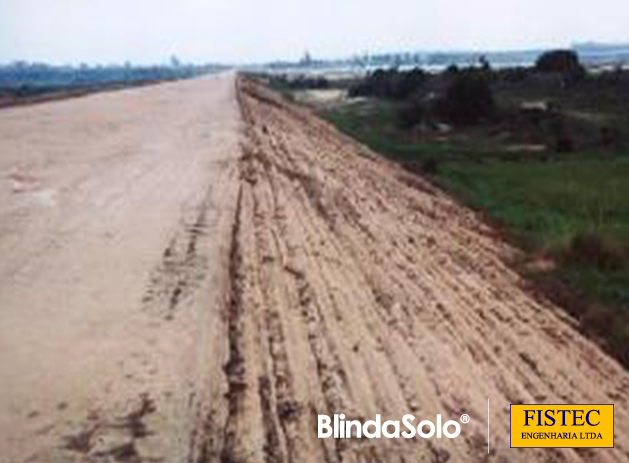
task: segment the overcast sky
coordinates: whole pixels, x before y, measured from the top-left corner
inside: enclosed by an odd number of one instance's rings
[[[308,49],[314,57],[340,57],[364,52],[439,49],[518,49],[530,47],[568,45],[576,41],[629,42],[629,2],[625,0],[259,0],[0,0],[0,63],[18,59],[59,62],[163,62],[176,53],[182,60],[235,62],[298,58]]]

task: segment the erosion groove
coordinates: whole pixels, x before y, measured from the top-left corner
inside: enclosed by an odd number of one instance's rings
[[[240,189],[231,258],[232,296],[227,316],[229,357],[224,369],[230,388],[221,462],[389,462],[400,461],[453,462],[464,461],[626,461],[628,441],[621,429],[628,429],[627,408],[628,375],[557,316],[558,309],[529,295],[519,277],[503,263],[514,252],[473,215],[430,185],[367,152],[306,111],[290,105],[251,81],[238,81],[238,98],[245,124],[240,169]],[[616,450],[585,453],[563,448],[549,453],[537,449],[508,451],[509,403],[561,402],[567,399],[575,403],[616,403]],[[338,413],[363,422],[381,413],[384,419],[400,419],[406,413],[434,421],[437,412],[455,421],[465,412],[473,418],[458,439],[317,439],[317,415]],[[493,440],[487,453],[487,420]],[[487,397],[494,405],[487,417]]]

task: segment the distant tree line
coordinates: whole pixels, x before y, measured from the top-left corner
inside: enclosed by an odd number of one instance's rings
[[[395,68],[386,70],[380,69],[368,74],[366,78],[356,84],[349,89],[349,97],[369,96],[397,100],[406,99],[421,88],[428,78],[428,74],[419,68],[417,68],[407,71],[399,71]]]
[[[338,67],[355,67],[369,69],[392,67],[407,68],[421,66],[443,68],[453,65],[466,67],[475,65],[483,55],[497,67],[533,66],[536,62],[547,51],[540,49],[531,49],[519,51],[498,51],[481,53],[461,51],[435,52],[412,52],[368,53],[358,54],[348,58],[327,60],[313,58],[308,52],[302,59],[295,61],[278,61],[266,64],[269,68],[277,70],[288,69],[326,69]],[[597,65],[621,63],[629,63],[629,44],[617,45],[581,44],[568,51],[579,54],[582,62],[593,65]]]
[[[492,119],[496,113],[492,86],[499,82],[512,83],[532,79],[565,88],[583,82],[588,76],[587,70],[581,63],[577,54],[571,50],[553,50],[540,54],[533,67],[518,67],[493,69],[485,56],[481,56],[475,65],[462,68],[452,65],[438,75],[428,73],[418,67],[410,70],[401,70],[397,68],[379,69],[369,73],[349,88],[348,95],[352,97],[374,97],[398,102],[400,126],[411,127],[420,124],[441,121],[459,125],[466,125],[478,123]],[[596,81],[622,81],[624,72],[620,69],[614,73],[597,75]]]
[[[216,65],[194,65],[182,64],[178,61],[172,60],[170,65],[136,66],[129,64],[101,66],[91,66],[84,64],[77,66],[56,66],[40,63],[30,63],[22,61],[0,66],[0,86],[7,88],[32,87],[57,87],[91,85],[97,85],[118,82],[173,80],[192,77],[219,70],[223,67]]]
[[[462,125],[475,123],[492,116],[494,104],[493,97],[488,81],[488,72],[483,68],[471,68],[461,69],[451,66],[438,81],[443,81],[442,90],[431,85],[427,85],[432,78],[429,74],[418,68],[407,71],[399,71],[398,69],[376,70],[350,88],[348,93],[350,97],[374,97],[401,102],[399,113],[400,124],[405,127],[411,127],[423,122],[441,120]]]
[[[316,76],[298,75],[294,76],[280,75],[276,75],[271,77],[271,84],[273,88],[292,90],[306,90],[310,89],[317,90],[326,89],[330,88],[330,84],[329,80],[322,76]]]
[[[623,108],[629,86],[629,71],[619,66],[590,73],[582,64],[577,53],[571,50],[554,50],[541,54],[532,67],[492,68],[488,59],[481,59],[473,66],[461,68],[453,64],[441,73],[429,73],[421,69],[401,70],[397,68],[381,69],[367,73],[364,77],[355,81],[348,91],[349,97],[365,97],[389,100],[386,107],[395,111],[398,127],[405,130],[418,129],[416,134],[447,133],[458,126],[481,125],[495,128],[498,133],[517,133],[520,139],[543,143],[557,152],[570,152],[583,146],[600,146],[617,147],[623,144],[625,129],[611,123],[589,124],[571,115],[562,109],[562,101],[576,101],[594,106],[600,102],[612,107]]]

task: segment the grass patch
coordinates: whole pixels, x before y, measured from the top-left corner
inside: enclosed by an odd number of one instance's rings
[[[620,159],[605,161],[576,159],[567,161],[517,163],[513,162],[493,162],[475,163],[455,162],[442,165],[438,179],[441,184],[473,206],[484,209],[489,216],[508,226],[528,249],[559,249],[567,247],[575,235],[594,233],[616,243],[629,244],[629,181],[629,159]]]
[[[470,205],[483,210],[491,220],[503,225],[524,249],[535,252],[543,251],[554,255],[561,264],[553,275],[570,286],[595,300],[615,305],[629,306],[629,268],[626,251],[629,247],[629,173],[629,160],[617,159],[608,161],[573,160],[556,162],[516,163],[499,162],[483,163],[450,163],[441,167],[437,180],[440,184]],[[629,326],[629,310],[626,319]]]
[[[461,157],[460,150],[456,151],[452,141],[444,138],[440,141],[430,140],[423,140],[415,134],[400,128],[397,115],[397,106],[393,103],[374,100],[366,100],[331,109],[323,113],[323,117],[347,134],[357,139],[375,151],[385,155],[390,158],[402,162],[414,162],[436,157],[450,159],[454,157]]]

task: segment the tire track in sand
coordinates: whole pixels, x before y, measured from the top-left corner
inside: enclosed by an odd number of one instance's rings
[[[629,461],[628,376],[620,367],[570,326],[558,308],[530,296],[519,277],[503,262],[514,252],[468,211],[425,182],[380,159],[302,109],[287,104],[252,82],[240,80],[238,94],[245,125],[239,201],[232,256],[232,300],[228,317],[229,360],[224,369],[229,382],[228,413],[220,456],[202,461],[332,462],[457,461]],[[509,449],[509,403],[616,403],[616,449],[601,451]],[[370,420],[379,412],[386,419],[400,419],[406,412],[432,420],[438,412],[451,420],[466,412],[473,418],[456,440],[391,439],[317,439],[317,414],[345,413],[347,419]],[[487,397],[491,397],[491,453],[486,454]]]

